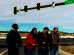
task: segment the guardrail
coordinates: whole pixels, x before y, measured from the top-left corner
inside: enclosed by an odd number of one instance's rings
[[[2,39],[6,39],[6,37],[0,37],[0,41]],[[20,38],[25,39],[27,37],[22,37]]]
[[[60,44],[58,44],[56,45],[67,46],[74,45],[74,38],[60,38]],[[7,37],[0,37],[0,40],[4,41],[2,45],[1,43],[0,46],[0,48],[7,48],[7,47],[6,43],[5,43],[4,44],[6,38]],[[26,39],[26,37],[21,37],[22,39]],[[24,43],[22,47],[26,46],[25,45],[25,43]]]

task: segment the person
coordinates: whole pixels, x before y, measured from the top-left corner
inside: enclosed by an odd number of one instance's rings
[[[19,49],[20,48],[16,47],[17,46],[15,45],[20,46],[22,42],[21,37],[18,31],[18,25],[17,24],[13,24],[12,27],[12,31],[11,29],[7,35],[6,40],[6,41],[8,49],[8,55],[19,55]]]
[[[38,38],[38,55],[49,55],[49,49],[50,37],[51,35],[47,32],[49,32],[49,28],[48,27],[44,27],[44,28],[43,32],[40,33],[39,31]]]
[[[55,27],[53,28],[53,32],[51,33],[52,37],[51,35],[52,38],[50,46],[50,55],[58,55],[59,53],[58,49],[59,47],[58,43],[59,45],[59,36],[58,29],[59,28]]]
[[[25,51],[25,55],[35,55],[36,47],[38,45],[37,42],[36,37],[37,39],[37,28],[33,28],[31,32],[27,34],[29,35],[26,36],[26,42]]]

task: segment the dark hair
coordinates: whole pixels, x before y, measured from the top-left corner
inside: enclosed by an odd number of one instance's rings
[[[13,24],[12,27],[12,28],[17,29],[18,29],[18,25],[17,24]]]
[[[49,28],[48,27],[44,27],[44,30],[49,30]]]
[[[34,30],[38,28],[33,28],[31,32],[33,34],[34,34]]]
[[[36,38],[37,38],[37,34],[34,33],[34,30],[38,28],[33,28],[31,32],[30,32],[33,36],[31,37]]]
[[[58,29],[58,27],[54,27],[53,30]]]

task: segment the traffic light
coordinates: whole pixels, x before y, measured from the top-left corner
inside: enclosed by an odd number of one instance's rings
[[[17,11],[17,7],[14,7],[14,14],[17,14],[18,10]]]
[[[28,8],[27,4],[25,7],[24,5],[24,11],[27,12]]]
[[[40,10],[40,3],[37,3],[37,10]]]

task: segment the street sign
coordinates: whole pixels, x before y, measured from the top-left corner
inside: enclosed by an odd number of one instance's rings
[[[65,4],[74,4],[74,0],[65,0]]]

